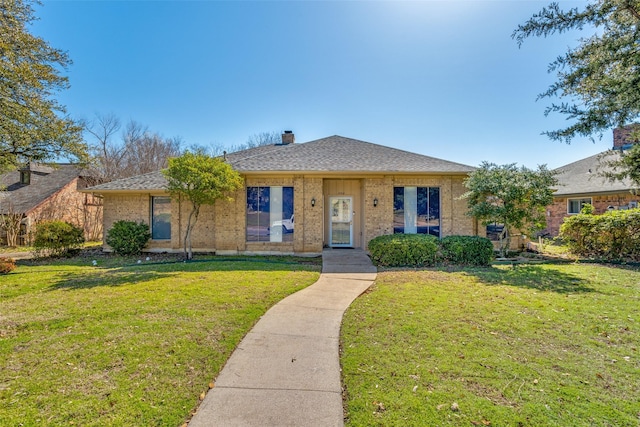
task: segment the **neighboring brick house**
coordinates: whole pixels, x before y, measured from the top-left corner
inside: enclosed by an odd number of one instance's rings
[[[340,136],[333,136],[305,143],[295,143],[293,133],[286,131],[280,144],[257,147],[226,155],[226,160],[244,177],[245,187],[235,193],[231,202],[223,201],[202,208],[193,234],[193,250],[230,254],[244,253],[257,254],[319,254],[324,247],[344,247],[365,248],[370,240],[379,235],[395,233],[428,233],[438,236],[479,234],[478,222],[466,215],[467,203],[459,197],[466,191],[463,182],[473,167]],[[185,204],[170,199],[165,189],[166,183],[161,171],[90,187],[85,191],[101,195],[104,201],[104,229],[108,231],[116,220],[143,221],[151,226],[152,238],[148,251],[178,251],[182,248],[188,208]]]
[[[90,194],[82,193],[78,191],[87,187],[87,179],[83,174],[83,170],[79,166],[71,164],[54,164],[50,165],[36,164],[29,164],[25,168],[0,175],[0,215],[7,216],[11,215],[21,222],[18,244],[26,244],[36,223],[43,220],[60,220],[67,221],[84,229],[87,237],[101,238],[102,216],[102,210],[101,201]],[[7,236],[5,230],[0,230],[0,244],[7,245]]]
[[[596,215],[608,210],[619,209],[626,209],[638,207],[640,196],[630,180],[620,181],[612,181],[602,176],[602,172],[606,170],[605,163],[609,160],[618,158],[621,150],[628,149],[631,145],[629,138],[631,132],[635,129],[640,129],[640,125],[633,125],[623,128],[615,129],[613,133],[614,139],[613,151],[601,153],[558,168],[558,185],[557,190],[554,194],[554,202],[547,210],[547,233],[553,236],[558,235],[561,225],[566,217],[579,213],[583,205],[587,203],[594,205]]]

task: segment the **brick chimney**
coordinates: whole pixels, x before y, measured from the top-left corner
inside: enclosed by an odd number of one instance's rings
[[[291,144],[295,143],[295,136],[291,130],[285,130],[283,134],[282,135],[282,144],[285,145]]]
[[[620,149],[627,148],[634,143],[638,142],[638,139],[633,139],[631,134],[634,132],[640,134],[640,123],[636,123],[626,126],[617,128],[613,130],[613,149]],[[640,135],[635,135],[639,137]]]

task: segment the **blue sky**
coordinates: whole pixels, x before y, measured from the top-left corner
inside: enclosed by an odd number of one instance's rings
[[[487,160],[500,164],[515,163],[533,167],[544,163],[554,168],[607,149],[613,143],[610,131],[601,141],[577,140],[568,145],[550,140],[540,132],[566,126],[565,116],[543,116],[549,100],[535,100],[556,78],[546,70],[549,62],[575,44],[580,32],[527,41],[520,49],[510,36],[514,29],[549,2],[545,1],[261,1],[47,1],[35,10],[38,20],[31,30],[70,54],[73,64],[66,73],[72,87],[56,96],[73,117],[91,119],[95,113],[113,113],[125,122],[132,118],[166,137],[181,136],[186,145],[237,145],[258,132],[293,130],[299,143],[337,134],[471,165]],[[565,7],[579,6],[582,2],[559,2]]]

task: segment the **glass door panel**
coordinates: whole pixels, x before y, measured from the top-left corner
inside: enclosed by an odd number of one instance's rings
[[[349,247],[353,246],[353,222],[352,199],[351,197],[331,197],[329,206],[330,210],[330,247]]]

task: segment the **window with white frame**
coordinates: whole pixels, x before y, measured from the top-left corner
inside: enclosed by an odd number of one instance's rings
[[[592,198],[588,197],[590,198],[584,198],[568,199],[568,214],[577,214],[581,211],[583,206],[586,204],[592,204]]]
[[[295,228],[294,208],[294,187],[274,186],[268,187],[247,187],[246,235],[247,242],[292,242]]]
[[[171,198],[164,196],[156,196],[151,198],[151,232],[153,240],[167,240],[171,239]]]
[[[440,237],[440,189],[437,187],[394,187],[394,233],[415,234],[429,234]]]

